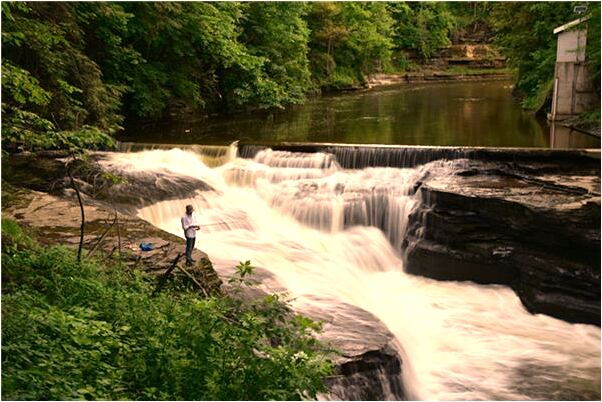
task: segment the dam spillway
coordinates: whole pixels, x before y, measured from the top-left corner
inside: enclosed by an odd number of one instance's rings
[[[592,325],[573,324],[546,315],[529,313],[511,288],[495,284],[480,285],[470,282],[440,281],[405,273],[403,255],[409,217],[423,199],[418,187],[427,178],[436,177],[443,181],[465,167],[466,154],[456,153],[457,158],[434,157],[428,161],[417,156],[405,166],[344,166],[335,152],[329,150],[269,149],[261,147],[239,159],[233,156],[221,166],[210,168],[203,162],[202,149],[160,149],[105,155],[107,166],[131,173],[160,171],[165,174],[206,181],[213,190],[197,192],[189,197],[155,202],[138,210],[139,216],[165,230],[181,236],[179,219],[186,204],[194,204],[202,228],[197,243],[218,265],[248,260],[275,276],[271,287],[289,292],[300,310],[318,305],[324,300],[335,300],[359,307],[375,315],[387,326],[403,347],[405,384],[410,398],[463,400],[498,399],[598,399],[600,386],[600,328]],[[577,151],[564,157],[596,159]]]

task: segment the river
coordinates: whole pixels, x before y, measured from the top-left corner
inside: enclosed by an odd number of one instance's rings
[[[309,99],[304,105],[292,106],[280,111],[257,111],[165,124],[148,125],[143,127],[130,127],[120,139],[126,141],[158,143],[225,145],[237,140],[250,143],[299,142],[315,142],[403,145],[579,148],[600,148],[600,139],[558,126],[550,127],[547,122],[522,110],[512,96],[512,82],[504,80],[412,84],[402,84]]]

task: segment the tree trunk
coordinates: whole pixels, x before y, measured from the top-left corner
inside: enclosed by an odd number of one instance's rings
[[[81,261],[81,256],[83,245],[84,239],[85,219],[85,215],[82,198],[80,193],[78,187],[75,182],[71,170],[71,165],[70,162],[67,166],[67,172],[70,179],[71,186],[72,186],[76,193],[80,209],[81,218],[80,233],[80,237],[77,255],[77,261],[79,265]],[[77,159],[73,155],[73,160],[71,163]]]

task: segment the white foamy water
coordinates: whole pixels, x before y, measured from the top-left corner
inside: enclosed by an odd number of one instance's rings
[[[442,282],[405,274],[399,251],[409,212],[417,201],[411,188],[429,170],[445,171],[445,162],[436,162],[414,169],[371,168],[351,171],[342,170],[325,154],[293,155],[289,164],[284,153],[258,155],[255,161],[238,159],[218,168],[210,169],[192,152],[172,150],[109,155],[107,164],[120,169],[171,172],[207,181],[217,192],[199,192],[195,198],[160,202],[139,211],[140,217],[171,233],[182,236],[179,220],[186,204],[193,203],[202,230],[197,235],[197,246],[217,261],[251,260],[253,264],[270,271],[295,300],[294,304],[301,310],[322,300],[334,299],[357,306],[372,313],[385,323],[404,349],[404,381],[412,399],[465,400],[600,399],[600,329],[596,326],[567,323],[547,316],[528,313],[512,290],[501,286],[486,286],[469,283]]]

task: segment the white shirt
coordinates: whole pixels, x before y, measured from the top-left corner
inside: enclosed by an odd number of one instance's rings
[[[198,225],[196,219],[193,215],[184,214],[181,219],[182,227],[185,233],[185,237],[190,238],[195,238],[196,234],[196,229],[191,226]]]

